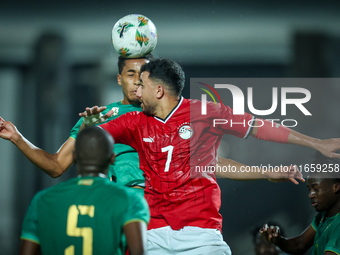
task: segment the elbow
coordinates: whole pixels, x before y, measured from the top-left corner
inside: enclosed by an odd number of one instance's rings
[[[59,168],[55,168],[53,169],[41,169],[46,173],[51,177],[54,178],[57,178],[61,176],[66,170],[66,169]]]

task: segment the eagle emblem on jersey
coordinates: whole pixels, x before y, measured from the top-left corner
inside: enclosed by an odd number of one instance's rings
[[[178,130],[179,134],[179,135],[182,139],[186,140],[191,138],[193,134],[193,130],[191,126],[189,125],[182,125],[184,126],[180,127],[179,132]]]

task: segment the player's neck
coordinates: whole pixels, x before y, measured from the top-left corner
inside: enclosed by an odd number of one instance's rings
[[[82,165],[78,164],[77,170],[79,177],[100,177],[107,178],[107,175],[102,172],[104,172],[106,173],[106,170],[102,169],[100,169],[96,166]]]
[[[124,97],[123,101],[122,99],[121,102],[123,105],[127,105],[132,104],[127,100],[128,99]]]
[[[102,173],[82,173],[77,176],[81,178],[84,177],[95,177],[108,178],[107,175],[106,175]]]
[[[164,98],[163,99],[160,103],[156,111],[156,112],[155,116],[164,120],[178,104],[180,100],[181,97],[180,96],[176,97],[173,96]]]
[[[140,102],[135,102],[128,100],[129,99],[124,96],[124,99],[122,100],[121,101],[122,104],[125,105],[140,105]]]
[[[327,211],[325,215],[328,219],[328,217],[332,217],[338,214],[339,212],[340,214],[340,200],[338,200],[337,203],[333,204],[335,205],[331,207],[330,210]]]

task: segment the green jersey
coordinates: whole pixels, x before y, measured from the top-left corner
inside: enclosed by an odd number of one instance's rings
[[[72,179],[40,192],[36,194],[31,203],[25,216],[22,228],[21,239],[25,239],[40,244],[42,254],[49,254],[47,255],[60,254],[70,255],[93,254],[103,255],[110,254],[124,254],[125,240],[123,236],[123,226],[131,222],[140,221],[148,222],[150,217],[147,203],[143,197],[129,188],[113,183],[109,179],[100,177],[83,177]]]
[[[139,158],[138,154],[134,149],[127,145],[123,144],[115,144],[114,149],[114,153],[116,154],[116,158],[114,163],[109,169],[108,175],[111,180],[112,175],[113,178],[117,183],[128,186],[133,186],[137,185],[145,187],[144,181],[143,172],[139,167]],[[102,113],[104,114],[113,108],[114,113],[106,122],[116,118],[128,112],[137,111],[141,111],[142,108],[138,105],[124,105],[120,102],[116,102],[105,106],[108,108]],[[83,122],[83,118],[80,118],[76,125],[73,128],[70,133],[70,137],[76,139],[79,129]]]
[[[325,251],[329,251],[336,254],[340,254],[340,213],[334,216],[329,218],[325,217],[325,212],[319,212],[312,222],[312,227],[316,232],[314,240],[314,245],[312,249],[312,255],[323,255]]]

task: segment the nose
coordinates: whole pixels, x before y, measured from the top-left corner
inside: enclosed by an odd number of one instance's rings
[[[315,193],[314,190],[310,190],[309,193],[309,197],[310,199],[315,197]]]
[[[139,98],[141,98],[142,94],[142,90],[140,85],[137,89],[136,96]]]
[[[140,74],[137,73],[134,77],[134,79],[133,84],[139,86],[140,84]]]

